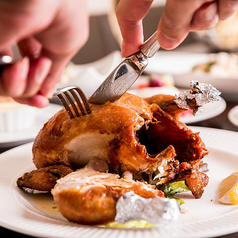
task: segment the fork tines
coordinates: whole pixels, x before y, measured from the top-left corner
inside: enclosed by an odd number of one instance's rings
[[[81,89],[79,87],[75,86],[70,86],[64,88],[58,89],[54,95],[58,96],[58,97],[68,113],[71,118],[79,117],[83,115],[90,114],[91,112],[91,110],[87,99],[85,95]]]

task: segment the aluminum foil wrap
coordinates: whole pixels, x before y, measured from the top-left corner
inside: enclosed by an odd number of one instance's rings
[[[193,109],[193,113],[195,116],[196,112],[198,112],[202,110],[201,108],[204,104],[221,100],[220,94],[222,93],[210,84],[202,83],[197,82],[199,81],[191,81],[191,85],[190,83],[191,90],[186,91],[182,92],[179,95],[175,95],[175,102],[178,106],[179,107],[185,109]]]
[[[152,198],[146,199],[141,197],[137,195],[132,191],[130,191],[121,196],[117,203],[116,208],[116,214],[115,221],[124,225],[126,222],[134,220],[134,221],[145,220],[150,223],[155,224],[161,224],[159,223],[175,220],[177,219],[180,213],[180,207],[175,199],[161,198],[160,197],[156,198]]]

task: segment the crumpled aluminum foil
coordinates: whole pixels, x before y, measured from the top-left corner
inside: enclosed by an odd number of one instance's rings
[[[117,203],[116,208],[116,214],[115,221],[122,224],[126,223],[126,222],[134,220],[134,221],[145,220],[150,223],[155,224],[159,224],[163,222],[167,222],[169,221],[176,220],[180,214],[180,207],[175,199],[161,198],[160,197],[156,198],[152,198],[146,199],[141,197],[137,195],[132,191],[130,191],[121,196]]]
[[[198,106],[197,110],[193,110],[193,113],[195,116],[196,112],[201,112],[201,108],[204,104],[221,100],[220,94],[222,93],[210,84],[202,83],[197,82],[199,81],[191,81],[191,85],[190,83],[191,90],[186,91],[182,92],[178,95],[175,95],[175,102],[178,106],[179,107],[183,109],[189,109],[191,108],[188,102],[188,101],[195,100],[196,105]]]

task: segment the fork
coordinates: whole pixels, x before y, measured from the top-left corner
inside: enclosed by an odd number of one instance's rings
[[[60,100],[62,104],[65,108],[67,112],[71,118],[79,117],[83,115],[86,115],[91,113],[91,110],[87,98],[81,89],[77,86],[70,86],[62,88],[56,90],[56,93],[55,91],[54,96],[57,96]]]
[[[57,89],[57,90],[54,94],[54,96],[58,96],[58,97],[68,113],[71,118],[73,118],[92,113],[91,112],[91,111],[88,100],[83,92],[79,87],[75,86],[70,86],[65,88]],[[0,56],[0,72],[6,67],[14,63],[13,59],[11,56],[7,55],[2,55],[4,56]],[[80,113],[81,110],[81,115]]]

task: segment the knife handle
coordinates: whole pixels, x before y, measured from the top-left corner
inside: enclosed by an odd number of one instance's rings
[[[147,57],[150,58],[157,52],[160,47],[160,46],[157,39],[157,30],[153,35],[142,44],[141,49],[140,49],[143,54]]]

